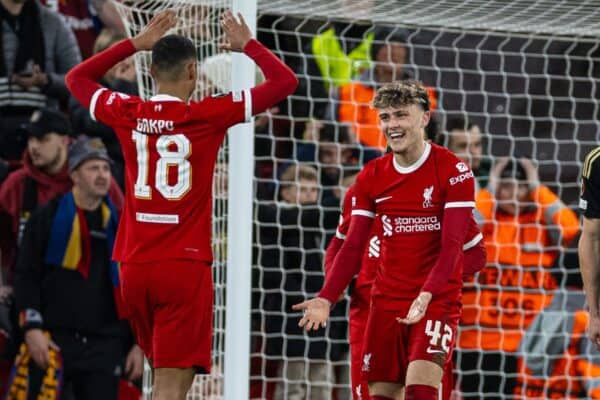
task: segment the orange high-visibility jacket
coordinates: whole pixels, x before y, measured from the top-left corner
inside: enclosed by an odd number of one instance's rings
[[[519,373],[515,393],[518,398],[569,399],[600,399],[600,353],[587,337],[586,331],[590,316],[585,310],[585,294],[581,291],[568,289],[556,293],[551,304],[537,316],[524,336],[519,349]]]
[[[479,190],[476,199],[476,206],[483,219],[482,231],[487,251],[487,265],[479,274],[477,284],[463,289],[463,311],[462,326],[459,342],[461,348],[474,349],[516,351],[523,334],[535,316],[552,301],[552,292],[558,287],[549,269],[554,263],[559,245],[567,243],[575,237],[579,230],[579,222],[575,213],[564,205],[550,189],[544,186],[539,186],[531,192],[531,200],[534,205],[530,211],[517,216],[506,214],[498,210],[494,195],[486,189]]]
[[[364,145],[383,150],[386,146],[386,140],[379,126],[379,120],[377,111],[372,106],[372,102],[374,98],[376,90],[374,86],[364,81],[354,81],[339,87],[339,95],[338,120],[341,122],[346,122],[352,125],[358,141]],[[436,106],[436,96],[434,88],[427,88],[430,105],[430,110],[435,110]]]

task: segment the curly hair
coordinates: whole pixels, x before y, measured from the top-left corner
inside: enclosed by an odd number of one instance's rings
[[[425,111],[429,111],[429,99],[425,86],[419,81],[409,79],[405,80],[395,81],[384,85],[380,88],[377,91],[373,101],[373,108],[380,109],[390,107],[397,107],[414,104],[420,105]]]

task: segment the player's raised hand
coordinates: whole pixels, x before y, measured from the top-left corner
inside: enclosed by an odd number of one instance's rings
[[[329,301],[323,298],[317,297],[292,306],[292,310],[303,310],[304,314],[298,325],[308,331],[313,330],[317,330],[321,327],[325,327],[327,320],[329,317],[331,305]]]
[[[422,319],[426,312],[429,303],[433,295],[429,292],[421,292],[413,302],[405,318],[397,318],[397,321],[408,325],[417,323]]]
[[[221,48],[226,50],[240,52],[244,49],[245,46],[252,37],[252,33],[245,21],[242,15],[238,12],[237,19],[229,9],[221,15],[220,23],[226,35],[227,42],[220,45]]]
[[[167,9],[154,16],[151,20],[132,40],[134,45],[137,50],[150,50],[154,45],[167,31],[175,26],[178,20],[175,11],[170,9]]]

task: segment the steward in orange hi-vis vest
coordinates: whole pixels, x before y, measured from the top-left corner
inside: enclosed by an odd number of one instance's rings
[[[483,189],[477,194],[476,206],[483,218],[482,230],[487,252],[487,266],[480,272],[477,284],[465,289],[463,297],[463,309],[462,328],[459,340],[460,348],[466,349],[514,352],[518,349],[522,336],[537,314],[552,301],[552,294],[558,285],[549,271],[557,255],[557,246],[568,243],[576,236],[579,230],[579,221],[575,213],[564,205],[558,197],[547,187],[539,184],[535,168],[530,160],[521,160],[518,164],[505,160],[498,163],[492,172],[489,189]]]
[[[600,353],[586,335],[590,315],[585,309],[585,294],[581,291],[568,289],[559,291],[554,294],[552,303],[537,316],[523,337],[519,350],[519,373],[517,377],[517,385],[514,392],[517,398],[571,399],[600,399]]]

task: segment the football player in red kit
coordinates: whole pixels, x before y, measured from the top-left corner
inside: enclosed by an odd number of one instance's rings
[[[379,262],[379,258],[381,250],[381,226],[376,218],[373,223],[372,230],[363,257],[360,271],[354,283],[350,303],[349,340],[351,355],[351,388],[354,400],[369,400],[368,383],[361,380],[361,370],[363,359],[362,344],[370,307],[371,290]],[[482,241],[483,237],[473,216],[472,218],[463,248],[464,256],[463,278],[470,278],[485,266],[486,258],[485,248]],[[350,185],[345,195],[343,202],[339,225],[327,248],[325,259],[325,270],[326,276],[330,271],[334,260],[346,237],[351,217],[351,207],[354,190]],[[449,400],[454,386],[453,371],[453,363],[447,363],[441,383],[441,400]]]
[[[373,218],[381,221],[381,259],[371,293],[371,304],[363,346],[362,378],[369,382],[369,392],[373,400],[394,399],[404,393],[406,400],[436,400],[444,368],[450,360],[461,308],[463,249],[474,206],[474,177],[469,167],[448,150],[424,140],[424,130],[430,119],[428,93],[421,83],[411,80],[391,82],[378,89],[373,104],[379,114],[381,126],[392,152],[368,163],[356,179],[349,232],[318,297],[293,306],[306,312],[299,324],[309,330],[326,325],[330,308],[360,269],[364,247],[370,236]]]
[[[212,178],[217,153],[229,127],[244,121],[274,105],[292,93],[298,84],[293,72],[273,54],[251,36],[251,32],[240,15],[237,20],[229,10],[221,16],[221,25],[229,42],[225,47],[233,51],[242,51],[257,63],[266,77],[265,82],[251,89],[206,98],[199,102],[189,101],[198,79],[196,48],[189,39],[178,35],[162,36],[178,22],[173,10],[167,10],[155,16],[138,36],[120,42],[82,63],[68,73],[66,79],[69,90],[77,100],[90,109],[91,117],[114,128],[122,147],[126,169],[126,200],[116,239],[114,258],[121,263],[121,287],[136,338],[154,368],[153,400],[184,399],[197,370],[208,372],[211,364],[212,320],[211,232]],[[115,64],[141,50],[152,50],[151,74],[154,80],[157,94],[146,101],[101,87],[97,82]]]

